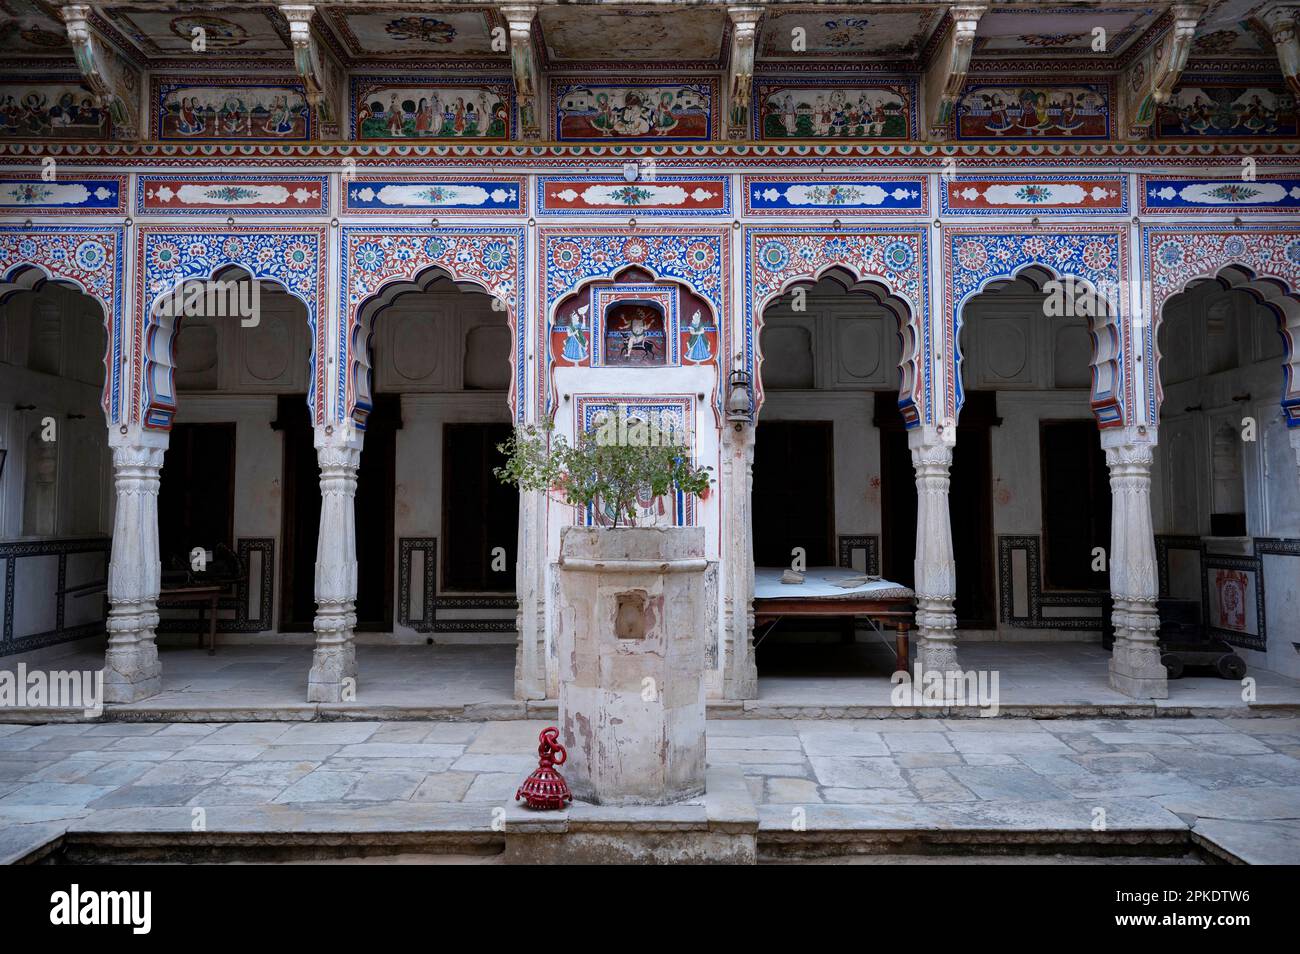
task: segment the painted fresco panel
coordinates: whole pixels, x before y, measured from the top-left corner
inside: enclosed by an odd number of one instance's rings
[[[713,136],[713,117],[718,96],[716,79],[668,77],[651,81],[620,79],[597,83],[580,82],[568,77],[551,79],[551,106],[554,112],[554,136],[557,141],[709,141]]]
[[[915,138],[915,85],[909,81],[878,81],[862,83],[802,78],[785,81],[755,81],[754,97],[758,106],[755,117],[755,138],[764,140],[803,139],[902,140]]]
[[[193,174],[189,175],[142,175],[137,179],[136,214],[209,214],[225,210],[239,210],[275,215],[322,215],[330,210],[328,176],[277,175],[239,176]]]
[[[1123,214],[1128,212],[1128,194],[1126,178],[1122,176],[1007,176],[945,178],[941,180],[940,209],[943,214],[1023,214],[1030,215],[1055,211],[1079,214]]]
[[[628,427],[642,424],[669,439],[676,437],[687,448],[694,447],[694,400],[690,397],[671,395],[649,395],[632,398],[619,395],[583,395],[575,399],[575,432],[590,433],[608,425],[606,420],[613,416],[617,425]],[[643,526],[662,525],[693,526],[696,521],[696,498],[678,491],[663,497],[637,499],[637,523]],[[587,508],[583,517],[587,525],[609,526],[613,524],[613,513],[598,500],[596,505]]]
[[[1257,81],[1201,81],[1185,82],[1176,87],[1169,100],[1158,107],[1153,132],[1154,137],[1178,139],[1201,137],[1211,138],[1238,137],[1277,139],[1294,139],[1298,133],[1297,110],[1294,96],[1279,79],[1275,82]]]
[[[312,116],[303,85],[299,82],[205,77],[155,77],[152,82],[153,120],[153,138],[163,141],[210,141],[219,140],[270,141],[306,141],[313,138]]]
[[[108,139],[111,133],[111,124],[108,110],[94,105],[94,96],[86,85],[77,76],[50,76],[0,83],[0,139],[85,140]]]
[[[1043,141],[1110,138],[1111,88],[1109,84],[1097,83],[1030,85],[1015,83],[978,83],[968,85],[957,105],[955,116],[955,138],[959,140],[1028,139]]]
[[[928,179],[922,176],[906,178],[860,176],[856,177],[827,176],[816,178],[797,176],[746,176],[742,179],[745,197],[744,212],[751,215],[833,216],[858,211],[897,215],[925,215],[928,211]]]
[[[495,177],[484,179],[410,175],[391,175],[387,176],[361,176],[345,179],[342,211],[351,213],[411,215],[427,215],[431,212],[449,215],[476,214],[523,214],[526,210],[526,181],[524,176]]]
[[[1139,177],[1141,193],[1141,212],[1146,213],[1268,212],[1300,209],[1300,178],[1273,178],[1243,179],[1239,177],[1221,179],[1178,176],[1143,175]]]
[[[514,131],[514,111],[512,86],[509,80],[494,77],[451,80],[441,77],[406,77],[354,76],[351,81],[352,128],[354,138],[360,140],[417,138],[422,139],[510,139]]]
[[[499,56],[501,52],[492,50],[492,28],[503,24],[495,11],[489,9],[456,11],[444,10],[430,11],[428,7],[396,6],[377,11],[361,7],[326,7],[324,14],[352,57],[384,55],[475,57]]]
[[[39,173],[13,174],[0,178],[0,213],[9,212],[28,214],[122,214],[125,210],[128,177],[124,175],[66,178],[47,181]]]
[[[629,182],[619,179],[584,176],[544,176],[537,179],[537,209],[541,215],[574,214],[589,215],[628,211],[643,215],[686,214],[701,215],[727,215],[731,213],[730,182],[726,177],[703,178],[680,176],[656,176],[652,180]]]

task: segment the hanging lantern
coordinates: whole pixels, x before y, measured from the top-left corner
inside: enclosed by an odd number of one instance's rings
[[[752,384],[750,375],[745,370],[735,370],[730,373],[728,385],[729,390],[726,407],[728,419],[738,424],[749,420],[752,410]]]
[[[516,800],[523,798],[529,808],[540,810],[557,810],[565,807],[565,802],[572,802],[572,796],[563,776],[552,766],[563,764],[567,758],[567,751],[558,741],[558,727],[548,727],[539,734],[539,766],[523,783],[516,793]]]

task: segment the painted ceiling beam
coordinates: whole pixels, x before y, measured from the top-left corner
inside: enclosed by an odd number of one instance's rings
[[[752,6],[728,7],[728,13],[733,27],[728,76],[728,113],[727,134],[729,139],[746,139],[750,137],[753,75],[758,24],[763,14],[763,8]]]
[[[315,10],[315,6],[303,4],[279,5],[279,10],[288,22],[296,72],[303,80],[307,100],[315,111],[323,139],[338,139],[343,137],[343,72],[321,48],[311,30],[311,23]]]
[[[532,28],[537,12],[537,6],[533,4],[510,4],[499,8],[509,27],[509,47],[516,98],[520,120],[520,135],[523,140],[541,140],[539,90],[541,84]]]
[[[1300,95],[1300,40],[1297,36],[1296,19],[1300,6],[1289,4],[1276,3],[1264,8],[1259,15],[1260,19],[1268,28],[1275,46],[1281,71],[1289,87],[1294,94]]]
[[[968,74],[978,22],[989,7],[985,4],[957,4],[948,9],[954,24],[937,55],[925,72],[922,83],[925,94],[926,110],[926,135],[932,142],[945,139]]]
[[[1204,3],[1175,3],[1172,8],[1174,22],[1171,32],[1165,39],[1164,53],[1152,67],[1149,80],[1139,87],[1129,119],[1129,133],[1132,138],[1146,138],[1155,120],[1158,107],[1169,99],[1186,65],[1192,48],[1197,26],[1207,9]]]
[[[74,4],[61,7],[60,12],[65,23],[78,67],[93,97],[96,106],[109,111],[113,138],[137,142],[142,136],[140,101],[140,74],[126,60],[91,27],[89,20],[93,12],[89,5]]]

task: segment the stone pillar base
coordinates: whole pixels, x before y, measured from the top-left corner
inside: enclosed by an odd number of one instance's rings
[[[148,698],[161,692],[161,666],[155,644],[151,641],[134,647],[118,649],[110,646],[105,657],[104,680],[104,701],[110,703],[131,703]]]
[[[1133,698],[1144,699],[1168,699],[1167,672],[1161,663],[1158,647],[1135,647],[1131,641],[1117,636],[1109,666],[1109,684],[1115,690]]]
[[[307,701],[331,703],[356,701],[357,669],[354,646],[350,641],[344,645],[315,648],[313,664],[309,673]]]

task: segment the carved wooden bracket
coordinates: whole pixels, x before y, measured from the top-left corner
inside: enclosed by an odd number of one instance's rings
[[[323,55],[310,27],[315,8],[311,5],[282,5],[278,8],[289,24],[296,72],[303,79],[307,99],[316,114],[322,139],[337,139],[342,137],[343,73],[328,55]]]
[[[1300,95],[1300,40],[1297,36],[1296,23],[1296,15],[1300,7],[1288,4],[1273,4],[1261,10],[1259,17],[1269,30],[1275,46],[1281,71],[1289,87],[1295,95]]]
[[[500,7],[500,11],[509,26],[510,55],[520,122],[520,136],[525,140],[540,140],[541,134],[539,92],[540,84],[538,61],[533,46],[532,24],[536,16],[537,6],[530,4],[515,4]]]
[[[110,46],[97,37],[89,23],[92,8],[87,5],[67,5],[61,9],[77,64],[94,98],[96,107],[109,110],[113,138],[125,140],[138,140],[142,135],[139,99],[139,74]]]
[[[763,14],[762,7],[729,7],[728,11],[733,27],[728,83],[728,111],[727,136],[731,139],[746,139],[750,137],[752,98],[753,72],[758,24]]]
[[[1185,67],[1191,50],[1199,20],[1205,13],[1207,5],[1200,3],[1176,3],[1172,8],[1175,24],[1166,40],[1167,45],[1163,55],[1153,67],[1149,81],[1139,89],[1129,120],[1129,135],[1134,138],[1145,138],[1155,120],[1158,106],[1169,99]]]
[[[926,134],[931,141],[944,139],[968,74],[978,22],[987,9],[987,5],[962,4],[951,7],[949,12],[954,22],[953,29],[924,75],[923,83],[927,104]]]

